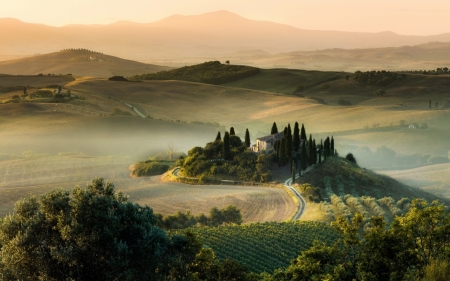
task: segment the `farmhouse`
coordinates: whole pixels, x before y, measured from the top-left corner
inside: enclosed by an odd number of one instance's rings
[[[280,140],[284,137],[284,132],[280,132],[280,133],[270,135],[259,138],[256,139],[256,144],[252,146],[252,151],[255,152],[269,151],[273,150],[275,141]]]

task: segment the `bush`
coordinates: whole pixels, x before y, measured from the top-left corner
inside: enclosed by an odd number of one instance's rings
[[[374,95],[377,96],[382,96],[386,93],[385,90],[381,89],[377,89],[379,90],[374,91]]]
[[[144,176],[149,176],[160,175],[168,171],[170,167],[166,162],[147,160],[148,161],[143,161],[136,163],[132,172],[132,174],[139,177]]]
[[[108,79],[108,80],[113,81],[129,81],[129,80],[122,76],[114,76],[109,78]]]
[[[348,153],[345,158],[347,160],[355,164],[357,164],[357,162],[355,158],[352,153]]]

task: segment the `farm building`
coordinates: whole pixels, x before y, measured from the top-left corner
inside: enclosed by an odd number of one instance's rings
[[[269,151],[273,150],[275,141],[280,140],[284,137],[284,132],[280,132],[280,133],[270,135],[259,138],[256,139],[256,144],[252,146],[252,151],[255,152]]]

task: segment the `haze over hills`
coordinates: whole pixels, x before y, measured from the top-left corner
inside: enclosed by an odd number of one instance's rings
[[[0,73],[20,75],[55,74],[71,74],[79,76],[107,77],[116,76],[129,76],[144,73],[151,73],[171,69],[168,67],[160,66],[122,59],[117,57],[106,55],[102,53],[85,50],[65,50],[48,54],[35,56],[19,59],[0,62]]]
[[[38,53],[47,53],[67,48],[84,48],[96,50],[101,50],[105,53],[140,61],[178,61],[178,63],[195,58],[206,58],[226,56],[238,52],[258,49],[264,52],[277,53],[299,51],[311,51],[330,48],[368,48],[397,47],[407,45],[413,45],[437,41],[450,42],[450,33],[430,36],[411,36],[399,35],[391,32],[369,33],[311,30],[298,29],[291,26],[264,21],[250,20],[226,11],[218,11],[199,15],[188,16],[174,15],[156,22],[144,24],[129,22],[118,22],[107,25],[69,25],[61,27],[54,27],[38,24],[25,23],[15,19],[8,18],[0,19],[0,30],[2,30],[2,40],[0,44],[0,54],[5,56],[20,55],[30,55]]]

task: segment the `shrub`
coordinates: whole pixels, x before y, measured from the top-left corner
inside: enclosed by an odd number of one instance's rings
[[[348,153],[346,157],[344,158],[347,160],[355,164],[357,164],[357,162],[355,158],[352,153]]]
[[[385,90],[381,89],[377,89],[379,90],[374,91],[374,95],[377,96],[382,96],[386,93]]]

